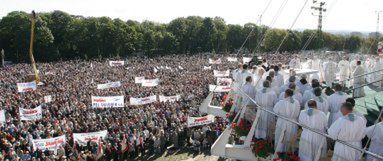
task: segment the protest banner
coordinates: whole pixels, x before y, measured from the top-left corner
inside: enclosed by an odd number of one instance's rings
[[[91,96],[92,102],[92,108],[107,108],[120,107],[124,107],[124,96]]]
[[[5,110],[0,110],[0,124],[3,123],[7,122],[6,121],[5,114]]]
[[[32,91],[36,90],[37,86],[35,81],[30,81],[32,82],[22,83],[17,83],[18,92],[25,92]]]
[[[227,57],[227,60],[230,62],[237,62],[238,61],[237,58],[233,57]]]
[[[65,146],[66,142],[66,140],[65,135],[62,135],[57,137],[45,139],[31,139],[31,140],[33,147],[34,150],[40,150],[44,151],[45,150],[54,151],[59,149],[61,145],[62,146]]]
[[[230,71],[229,70],[223,71],[214,70],[213,73],[215,78],[216,77],[228,77],[230,75]]]
[[[142,83],[145,79],[145,77],[135,77],[135,83],[137,84]]]
[[[114,88],[122,86],[121,85],[120,81],[116,81],[118,82],[111,82],[103,84],[99,84],[97,85],[97,89],[103,89]]]
[[[207,70],[211,70],[211,66],[204,66],[204,68],[202,69]]]
[[[153,87],[158,85],[159,83],[159,79],[158,78],[156,79],[146,79],[142,81],[141,85],[144,87]]]
[[[78,142],[77,143],[82,146],[86,146],[88,141],[92,141],[96,143],[98,143],[99,138],[104,139],[107,137],[107,130],[103,130],[103,131],[94,132],[86,133],[73,133],[73,139],[74,143]]]
[[[109,65],[112,67],[118,66],[122,66],[126,63],[123,61],[109,61]]]
[[[224,78],[218,77],[217,80],[217,85],[223,85],[230,86],[230,84],[234,81],[230,78]]]
[[[130,104],[133,105],[140,105],[149,104],[157,101],[157,99],[156,95],[151,96],[142,98],[135,98],[131,97],[130,100]]]
[[[170,96],[166,96],[160,95],[159,97],[159,101],[162,102],[174,102],[180,100],[181,96],[180,98],[180,95]]]
[[[208,116],[200,117],[188,117],[187,121],[188,127],[192,127],[197,126],[209,124],[214,122],[215,117],[212,115],[206,115]]]
[[[19,110],[20,120],[29,121],[38,120],[42,118],[42,110],[41,106],[39,106],[33,109],[29,109],[19,108]]]

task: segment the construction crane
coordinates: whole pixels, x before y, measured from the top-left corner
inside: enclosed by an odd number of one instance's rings
[[[29,54],[30,60],[34,71],[36,84],[38,84],[40,82],[40,78],[39,77],[38,72],[34,58],[33,53],[33,49],[34,33],[35,25],[36,15],[34,11],[32,11],[31,24],[31,30],[30,39]]]

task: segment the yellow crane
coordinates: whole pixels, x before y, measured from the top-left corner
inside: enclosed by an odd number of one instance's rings
[[[33,47],[34,33],[35,23],[36,15],[34,11],[32,11],[31,24],[31,31],[30,40],[29,55],[32,66],[35,74],[35,79],[37,85],[40,81],[40,80],[37,69],[33,54]]]

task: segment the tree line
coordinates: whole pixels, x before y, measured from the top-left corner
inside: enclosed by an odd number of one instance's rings
[[[352,52],[363,51],[361,52],[376,51],[376,37],[373,35],[365,37],[360,33],[353,33],[346,35],[334,34],[312,30],[297,31],[271,28],[250,23],[239,25],[227,24],[223,18],[217,17],[205,17],[193,16],[177,18],[166,24],[149,21],[138,22],[132,20],[124,21],[120,19],[112,19],[108,17],[87,17],[71,15],[62,11],[55,11],[47,13],[37,13],[34,46],[34,56],[37,61],[49,61],[75,59],[77,58],[88,59],[104,57],[127,56],[138,53],[149,55],[185,53],[196,54],[194,53],[209,52],[221,53],[228,52],[236,52],[243,45],[243,52],[275,52],[283,38],[288,34],[285,43],[281,46],[280,51],[300,51],[313,33],[315,36],[307,47],[306,50],[344,50]],[[14,11],[0,19],[0,47],[6,51],[6,60],[17,62],[25,62],[29,60],[28,55],[30,33],[31,15],[25,12]],[[247,37],[247,43],[242,44]]]

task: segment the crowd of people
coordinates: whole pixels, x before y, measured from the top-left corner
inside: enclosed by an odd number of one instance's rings
[[[198,151],[209,147],[227,126],[227,120],[216,116],[214,123],[201,126],[187,127],[187,117],[197,117],[202,115],[197,108],[209,93],[208,84],[216,84],[216,79],[213,75],[213,70],[231,70],[237,87],[250,83],[243,87],[253,95],[259,105],[266,108],[273,108],[278,113],[296,119],[310,119],[312,115],[320,112],[329,113],[331,118],[336,114],[330,123],[322,125],[331,129],[331,124],[341,124],[342,128],[344,123],[338,123],[337,118],[351,119],[337,114],[344,109],[349,109],[348,113],[352,113],[352,108],[343,100],[335,98],[335,102],[331,101],[333,97],[343,94],[335,91],[334,96],[326,96],[317,90],[323,77],[301,76],[287,73],[283,73],[285,68],[303,68],[299,61],[311,64],[309,68],[316,69],[313,59],[295,55],[292,62],[291,56],[280,54],[259,55],[265,59],[262,64],[249,67],[242,65],[238,68],[238,62],[228,62],[212,65],[208,63],[208,58],[225,60],[228,55],[172,55],[149,58],[145,57],[130,57],[125,60],[125,65],[112,67],[108,64],[108,59],[87,61],[81,60],[63,61],[37,64],[42,83],[32,92],[18,92],[16,84],[22,82],[26,82],[27,76],[33,72],[30,64],[12,64],[1,68],[0,77],[0,109],[5,111],[6,121],[0,124],[0,158],[4,160],[97,160],[101,158],[111,160],[132,160],[145,157],[150,160],[157,154],[161,154],[166,151],[188,148]],[[267,139],[272,138],[270,124],[295,126],[282,121],[267,113],[263,113],[255,137]],[[118,108],[92,108],[91,96],[117,96],[124,95],[124,107]],[[66,143],[52,151],[33,148],[30,140],[57,137],[65,134]],[[173,102],[158,102],[142,105],[129,105],[129,97],[141,98],[154,95],[163,95],[167,96],[180,95],[180,100]],[[86,146],[74,143],[72,134],[102,131],[107,130],[107,137],[99,142],[95,141],[89,141]],[[41,106],[43,110],[42,119],[31,121],[24,121],[20,120],[19,108],[32,109]],[[143,87],[135,82],[135,77],[142,77],[149,79],[160,79],[160,84],[154,87]],[[121,87],[103,89],[97,89],[97,84],[121,81]],[[300,110],[306,106],[310,114],[306,118],[302,118],[304,111],[299,115]],[[52,95],[52,102],[46,103],[43,98],[48,95]],[[320,69],[327,69],[327,63],[320,62]],[[363,117],[356,115],[352,118],[356,120]],[[289,128],[292,134],[297,128]],[[303,121],[305,123],[311,123],[316,125],[315,122]],[[216,100],[214,104],[219,104],[220,100]],[[315,105],[318,110],[311,110]],[[319,100],[313,103],[310,99]],[[291,107],[296,109],[285,111]],[[113,60],[122,60],[118,58]]]
[[[367,122],[364,116],[354,109],[355,105],[355,99],[343,91],[345,80],[350,77],[357,77],[351,79],[353,87],[363,86],[367,77],[362,74],[372,71],[382,70],[380,66],[381,61],[378,57],[372,68],[364,68],[371,59],[366,60],[356,56],[357,59],[349,62],[347,57],[339,56],[333,57],[334,54],[325,59],[320,60],[317,56],[313,57],[308,56],[303,59],[299,56],[293,56],[287,64],[275,63],[277,64],[268,63],[267,59],[263,60],[262,64],[250,66],[246,64],[240,66],[233,74],[236,98],[242,100],[242,106],[236,107],[235,111],[239,111],[246,106],[246,114],[250,110],[260,112],[255,132],[255,138],[274,142],[275,151],[279,153],[284,153],[293,152],[297,149],[300,160],[307,161],[311,161],[327,157],[327,151],[332,149],[332,160],[339,161],[361,160],[363,153],[338,141],[339,140],[358,148],[363,149],[362,140],[366,136],[371,139],[371,143],[369,147],[369,151],[378,155],[383,156],[383,143],[381,138],[383,138],[383,114],[378,119],[379,123],[370,127],[366,127]],[[364,97],[363,88],[353,91],[356,97]],[[298,132],[299,125],[280,117],[281,116],[297,122],[304,126],[301,133]],[[329,139],[313,131],[314,130],[330,135],[332,139]],[[367,154],[366,159],[371,161],[379,159]],[[314,69],[319,72],[311,72],[305,69]],[[325,88],[329,89],[333,92],[327,93]],[[334,61],[342,59],[337,65]],[[273,111],[279,117],[267,111]],[[299,137],[299,144],[295,145]],[[251,122],[254,120],[246,118]],[[254,102],[248,98],[253,98]]]

